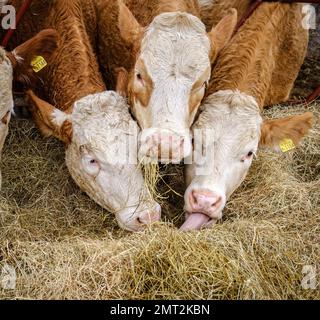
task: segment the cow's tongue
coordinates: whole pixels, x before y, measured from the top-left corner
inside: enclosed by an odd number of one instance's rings
[[[180,230],[184,231],[195,230],[200,230],[202,226],[208,222],[209,222],[210,218],[206,215],[201,213],[194,213],[190,214],[184,223],[180,228]]]

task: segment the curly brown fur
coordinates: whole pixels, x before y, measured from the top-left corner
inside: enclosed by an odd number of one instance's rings
[[[212,73],[212,77],[208,91],[208,95],[219,90],[232,89],[237,89],[255,97],[260,107],[286,101],[289,97],[290,92],[305,57],[308,43],[308,32],[302,28],[301,23],[302,17],[300,4],[292,4],[266,3],[261,5],[240,29],[233,39],[222,51]]]

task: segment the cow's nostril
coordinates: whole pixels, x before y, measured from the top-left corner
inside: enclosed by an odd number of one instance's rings
[[[143,212],[145,213],[141,213],[136,219],[137,223],[139,223],[141,225],[148,225],[159,220],[160,220],[161,214],[157,212],[155,213],[151,212]]]
[[[218,208],[220,206],[222,198],[220,197],[215,198],[212,202],[211,207],[215,207]]]
[[[191,201],[193,205],[197,205],[197,197],[195,193],[196,192],[192,192],[190,199],[191,197]]]

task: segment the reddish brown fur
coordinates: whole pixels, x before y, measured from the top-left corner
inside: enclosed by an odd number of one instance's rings
[[[301,4],[293,4],[265,3],[260,6],[234,37],[221,53],[215,67],[212,72],[213,76],[210,82],[209,94],[219,90],[236,89],[255,97],[260,107],[283,102],[287,100],[304,59],[306,52],[308,40],[308,32],[302,28],[301,21]]]
[[[105,86],[101,77],[95,55],[90,43],[88,35],[86,31],[81,6],[81,2],[74,0],[58,4],[62,0],[56,1],[56,5],[50,13],[49,20],[59,32],[61,37],[61,41],[59,47],[49,68],[44,71],[43,77],[45,81],[46,92],[50,102],[52,102],[60,109],[65,111],[72,108],[74,102],[87,95],[105,90]]]
[[[209,76],[209,74],[210,70],[208,69],[199,79],[199,80],[195,82],[192,88],[192,89],[189,100],[189,112],[192,113],[201,102],[201,101],[203,98],[202,94],[199,93],[199,88],[200,90],[203,83]]]
[[[305,136],[312,125],[313,115],[310,111],[298,116],[293,116],[281,119],[269,120],[264,122],[262,128],[261,132],[260,145],[269,146],[277,146],[282,139],[288,138],[292,139],[295,145],[298,145],[302,137]]]
[[[147,71],[144,63],[143,60],[139,61],[140,72],[142,77],[146,83],[147,84],[138,91],[134,89],[132,85],[134,81],[130,81],[134,76],[135,78],[135,73],[131,72],[129,76],[128,87],[127,92],[128,90],[128,95],[130,100],[133,99],[133,96],[141,102],[142,106],[147,107],[149,103],[153,89],[153,82],[149,75]]]

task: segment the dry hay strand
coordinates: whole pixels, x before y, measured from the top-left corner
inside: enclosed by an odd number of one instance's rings
[[[154,199],[160,204],[163,203],[166,198],[165,197],[158,189],[158,184],[161,179],[161,174],[158,163],[144,163],[142,160],[139,164],[139,168],[142,170],[144,178],[144,182],[150,196]]]
[[[176,224],[182,223],[184,215],[181,209],[183,206],[184,182],[183,181],[183,165],[159,165],[158,163],[140,164],[140,168],[142,169],[145,181],[145,184],[150,195],[161,205],[162,211],[164,214],[164,221],[170,221]]]
[[[212,229],[199,232],[179,232],[178,228],[183,218],[183,199],[184,187],[182,166],[160,167],[161,177],[157,190],[168,198],[163,205],[164,222],[155,224],[143,233],[132,234],[119,230],[113,216],[96,205],[78,189],[69,176],[64,163],[64,151],[61,145],[53,139],[43,140],[28,121],[13,121],[4,152],[2,166],[3,186],[0,198],[0,266],[6,264],[15,267],[17,277],[15,290],[4,290],[0,284],[0,298],[75,299],[156,299],[320,299],[319,279],[320,251],[320,200],[320,144],[319,103],[307,108],[315,113],[316,120],[312,130],[299,148],[289,154],[276,154],[266,150],[260,151],[244,183],[232,196],[224,212],[224,218]],[[314,289],[303,289],[302,282],[305,276],[303,269],[307,264],[316,268],[318,286]],[[280,106],[265,111],[265,117],[280,117],[305,111],[304,107],[292,107]],[[177,192],[168,192],[171,188]]]

